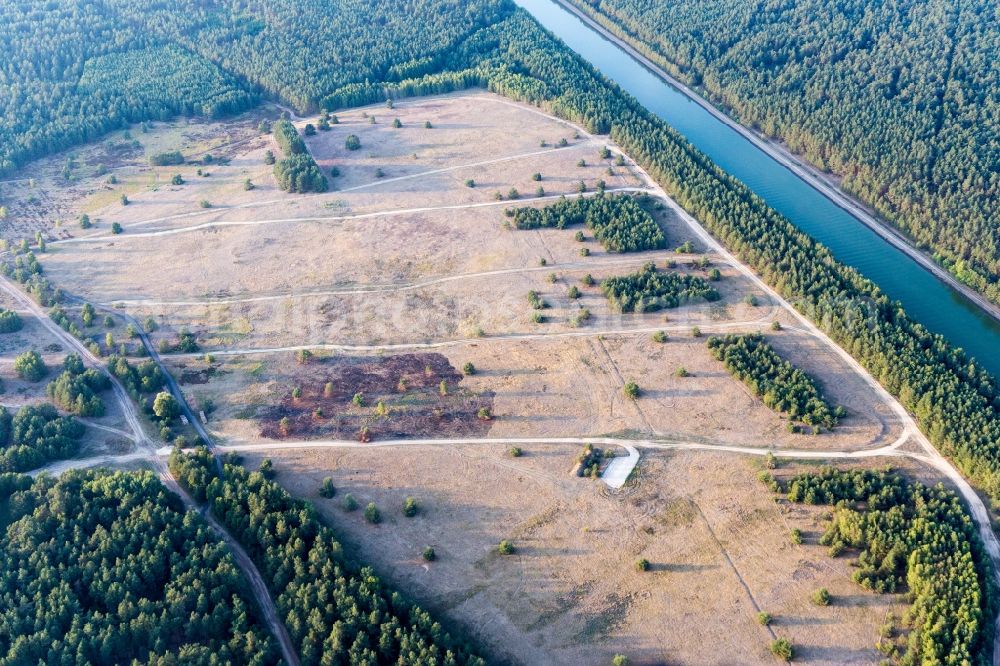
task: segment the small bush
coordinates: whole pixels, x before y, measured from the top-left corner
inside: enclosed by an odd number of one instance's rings
[[[644,572],[649,570],[650,566],[650,562],[645,558],[641,558],[636,561],[635,566],[637,571]]]
[[[794,655],[794,650],[792,644],[786,638],[778,638],[773,641],[770,647],[772,654],[785,661],[791,661]]]
[[[274,476],[273,463],[270,458],[265,458],[260,464],[258,468],[258,472],[262,474],[266,478],[271,480]],[[162,393],[159,395],[163,395]]]
[[[422,556],[425,561],[431,562],[436,560],[436,553],[434,548],[428,545],[423,551]]]
[[[322,483],[319,491],[319,495],[324,498],[330,499],[336,495],[336,489],[331,477],[325,477]]]
[[[497,550],[499,554],[504,555],[509,555],[513,554],[516,550],[515,546],[511,541],[507,540],[502,540],[498,545]]]
[[[820,588],[812,594],[811,600],[815,605],[822,606],[829,606],[831,602],[831,596],[826,588]]]
[[[35,382],[39,381],[46,375],[48,371],[41,356],[36,351],[32,350],[23,353],[17,356],[14,361],[14,369],[18,376],[28,381]]]
[[[782,329],[782,324],[778,321],[776,320],[772,322],[771,326],[771,330],[774,331],[781,331]]]
[[[463,374],[467,376],[474,375],[476,372],[476,368],[472,362],[466,362],[463,366],[462,370]]]
[[[204,209],[207,209],[212,207],[212,205],[208,200],[204,199],[203,199],[199,201],[199,206]]]
[[[23,322],[18,313],[12,310],[4,309],[0,308],[0,333],[11,333],[20,330],[23,326]]]
[[[416,501],[413,497],[407,497],[404,502],[403,507],[403,515],[406,517],[414,517],[417,513],[419,509],[418,505]]]
[[[659,343],[665,343],[668,338],[667,333],[661,330],[653,333],[652,338],[653,341]]]
[[[357,500],[350,494],[345,494],[343,501],[343,509],[349,512],[356,510],[358,506]]]
[[[521,457],[523,454],[523,450],[519,447],[513,446],[508,450],[508,454],[512,457]]]
[[[764,611],[762,611],[757,614],[756,618],[758,623],[763,626],[767,626],[771,625],[773,621],[773,617],[771,614]]]
[[[465,182],[465,186],[469,188],[475,188],[475,183],[474,179],[467,179]]]
[[[795,544],[800,546],[803,542],[803,534],[801,530],[797,528],[793,528],[790,533],[791,541]]]
[[[345,142],[345,148],[348,150],[353,151],[357,150],[361,148],[361,143],[358,135],[351,134],[346,137]]]
[[[366,521],[372,524],[377,524],[381,522],[381,514],[374,502],[370,502],[365,508],[364,515]]]
[[[682,378],[689,377],[690,375],[689,371],[683,366],[681,366],[674,371],[673,375],[678,378]]]
[[[123,233],[123,228],[120,223],[114,222],[111,227],[112,234],[117,235]]]
[[[171,184],[177,186],[184,184],[183,177],[179,174],[175,174],[171,180]]]
[[[702,333],[699,327],[695,326],[691,328],[691,335],[696,338],[701,337]]]
[[[624,395],[629,399],[634,400],[638,398],[641,392],[641,390],[637,384],[637,383],[633,381],[629,381],[624,385],[623,390]]]

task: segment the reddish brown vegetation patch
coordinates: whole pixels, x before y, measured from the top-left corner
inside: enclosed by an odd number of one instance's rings
[[[481,409],[492,411],[493,392],[474,393],[461,386],[463,377],[442,354],[406,354],[379,358],[338,357],[322,360],[312,360],[300,366],[297,386],[291,387],[280,405],[264,409],[259,417],[262,436],[278,439],[301,438],[355,439],[365,429],[371,439],[382,439],[421,436],[447,437],[486,434],[491,422],[477,417]],[[295,387],[302,392],[297,398],[291,395]]]

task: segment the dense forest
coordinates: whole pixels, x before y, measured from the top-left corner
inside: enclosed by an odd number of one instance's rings
[[[426,612],[385,587],[370,568],[357,568],[347,561],[332,531],[320,523],[313,506],[294,498],[260,472],[249,472],[239,465],[225,463],[220,476],[212,456],[203,447],[188,455],[175,448],[169,460],[171,472],[201,501],[207,501],[213,511],[249,553],[264,578],[304,666],[327,664],[422,664],[428,666],[486,665],[484,661],[454,642],[447,632]]]
[[[0,636],[0,666],[31,664],[190,664],[194,665],[239,664],[263,666],[280,662],[276,644],[257,619],[244,582],[231,554],[196,512],[184,510],[178,497],[166,491],[152,472],[69,471],[56,480],[45,476],[36,479],[14,474],[0,474]]]
[[[56,0],[42,4],[26,0],[0,3],[0,175],[39,156],[90,140],[127,123],[195,113],[214,117],[249,108],[265,96],[276,97],[303,111],[315,108],[323,97],[344,86],[371,81],[392,81],[419,76],[439,69],[441,57],[466,36],[511,11],[511,7],[494,0],[409,0],[403,5],[393,0],[251,0],[239,3],[190,0],[152,4],[135,0]]]
[[[911,604],[904,619],[909,634],[898,638],[891,629],[879,643],[879,648],[902,664],[965,664],[985,666],[991,663],[993,629],[990,620],[996,612],[997,592],[990,563],[976,528],[956,494],[939,485],[932,488],[906,480],[886,470],[862,470],[844,471],[828,468],[816,473],[807,473],[791,479],[787,488],[790,501],[835,506],[832,520],[820,540],[836,556],[850,548],[858,554],[853,579],[865,588],[881,593],[907,591]]]
[[[21,472],[35,469],[52,460],[69,458],[77,451],[79,439],[84,435],[85,426],[71,416],[60,416],[52,405],[24,405],[13,414],[5,406],[0,406],[0,472]]]
[[[770,408],[787,414],[790,418],[814,427],[833,428],[844,413],[842,408],[832,408],[826,401],[813,379],[804,372],[779,356],[760,333],[741,335],[712,336],[708,339],[707,345],[713,356],[722,362],[727,371],[743,382]]]
[[[1000,191],[1000,6],[992,0],[904,0],[878,3],[807,0],[788,4],[721,0],[714,2],[646,0],[571,0],[673,74],[731,112],[738,120],[782,141],[813,164],[841,176],[843,187],[869,204],[931,253],[960,279],[1000,303],[1000,209],[995,203]]]
[[[717,301],[720,297],[720,293],[704,279],[698,276],[669,271],[665,272],[658,271],[653,262],[648,262],[636,273],[608,278],[602,282],[602,290],[614,308],[621,312],[630,313],[650,312],[668,308],[674,308],[693,300]]]
[[[510,210],[517,229],[533,229],[542,227],[563,229],[568,226],[583,225],[594,232],[595,237],[610,252],[634,252],[646,250],[663,249],[666,245],[666,239],[660,227],[635,197],[626,195],[610,196],[600,192],[594,197],[569,199],[562,198],[554,204],[541,207],[519,207]]]

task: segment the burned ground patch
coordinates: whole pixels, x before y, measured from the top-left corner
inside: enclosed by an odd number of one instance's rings
[[[293,438],[380,439],[422,436],[449,437],[485,434],[489,430],[494,396],[491,391],[475,393],[462,386],[463,376],[442,354],[401,354],[377,358],[339,357],[310,361],[299,366],[296,385],[290,388],[280,404],[260,411],[261,436],[279,439]]]

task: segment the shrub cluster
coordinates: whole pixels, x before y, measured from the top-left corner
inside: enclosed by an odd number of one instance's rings
[[[86,369],[79,355],[71,354],[64,360],[62,373],[47,385],[47,395],[59,407],[78,416],[91,417],[103,416],[105,409],[104,403],[98,393],[109,388],[109,380],[105,374],[95,369]]]

